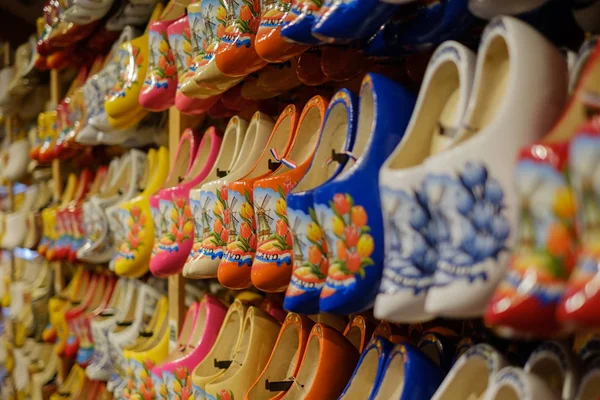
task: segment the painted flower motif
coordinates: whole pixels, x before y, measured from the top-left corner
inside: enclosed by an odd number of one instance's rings
[[[244,219],[249,220],[254,216],[254,211],[252,203],[245,202],[241,207],[241,211],[240,214]]]
[[[350,210],[350,202],[345,194],[336,194],[333,199],[333,208],[335,209],[336,213],[340,215],[344,215],[348,213]]]
[[[227,389],[222,389],[217,395],[217,400],[235,400],[234,395],[232,391]]]
[[[363,206],[354,206],[351,210],[351,221],[352,223],[355,227],[360,228],[366,225],[367,223],[367,215],[365,210]]]

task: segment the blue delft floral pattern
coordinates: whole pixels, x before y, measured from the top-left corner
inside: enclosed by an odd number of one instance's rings
[[[490,259],[497,259],[501,252],[507,250],[506,243],[510,233],[510,225],[505,213],[504,192],[499,182],[490,176],[484,163],[468,162],[455,177],[444,174],[428,174],[423,183],[423,189],[427,200],[427,204],[435,225],[438,257],[437,270],[434,279],[435,286],[442,286],[457,278],[466,278],[471,281],[488,278],[483,262]]]

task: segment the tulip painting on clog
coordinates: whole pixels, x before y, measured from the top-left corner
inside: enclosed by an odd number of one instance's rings
[[[165,110],[174,104],[175,93],[177,86],[177,72],[174,53],[169,44],[167,33],[167,28],[173,21],[156,21],[151,24],[148,35],[149,45],[149,60],[148,67],[139,98],[140,103],[143,107],[156,112]]]
[[[496,328],[502,334],[512,336],[521,336],[550,337],[559,333],[561,329],[555,318],[556,310],[564,292],[569,275],[574,266],[576,249],[574,225],[575,213],[575,199],[566,176],[568,142],[545,145],[538,144],[523,150],[516,168],[516,181],[520,199],[520,215],[517,244],[513,253],[507,276],[497,289],[486,311],[485,316],[487,324]]]
[[[374,239],[370,233],[371,229],[368,224],[368,216],[363,206],[356,205],[351,195],[347,193],[336,193],[329,207],[319,204],[315,205],[315,210],[330,237],[331,255],[329,259],[329,268],[328,281],[341,283],[345,286],[352,283],[356,276],[365,278],[367,269],[375,264],[371,257],[374,250]],[[334,293],[335,289],[325,286],[320,297],[325,298]]]
[[[595,119],[583,126],[571,141],[569,151],[569,175],[577,203],[576,210],[577,225],[580,248],[576,257],[575,268],[568,282],[567,288],[558,310],[558,316],[561,321],[571,326],[592,327],[600,327],[600,319],[597,312],[600,299],[600,292],[590,288],[596,288],[600,279],[599,267],[600,253],[600,212],[599,191],[596,183],[600,174],[597,169],[598,161],[600,157],[600,136],[597,124]]]
[[[292,13],[292,9],[301,7],[302,2],[286,0],[278,0],[276,1],[264,2],[261,11],[260,25],[256,37],[256,51],[260,57],[269,62],[278,63],[286,61],[296,56],[308,48],[308,46],[295,44],[287,41],[282,37],[280,32],[282,26],[294,20],[298,14]]]
[[[236,77],[240,77],[256,71],[267,65],[267,61],[260,58],[256,52],[254,42],[260,23],[261,5],[259,0],[228,1],[228,11],[231,15],[228,18],[228,23],[221,38],[221,42],[218,47],[215,57],[217,67],[226,75]]]
[[[160,199],[158,203],[159,213],[159,225],[161,228],[162,236],[159,242],[154,245],[153,255],[157,256],[164,252],[172,253],[178,252],[181,243],[191,240],[194,227],[194,223],[192,213],[187,199],[182,196],[171,201],[167,199]]]

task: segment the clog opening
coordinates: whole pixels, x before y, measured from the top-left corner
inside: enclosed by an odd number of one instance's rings
[[[485,358],[474,357],[465,362],[452,378],[451,382],[437,400],[452,400],[457,399],[474,400],[478,400],[482,398],[489,385],[489,377],[492,372],[488,368]]]
[[[504,0],[500,2],[493,0],[469,0],[469,10],[478,17],[484,19],[490,19],[499,15],[518,15],[532,11],[548,2],[550,0]]]
[[[323,117],[318,107],[315,106],[310,108],[303,118],[299,122],[295,139],[290,152],[286,157],[300,165],[308,161],[313,153],[316,145],[319,139],[319,135]],[[275,171],[274,176],[289,172],[289,168],[279,168]]]
[[[397,353],[389,363],[385,372],[385,375],[374,400],[378,400],[401,399],[404,387],[404,372],[405,374],[404,360],[402,355]]]
[[[206,307],[201,307],[196,318],[196,322],[190,337],[188,341],[185,353],[188,354],[192,352],[199,344],[204,334],[206,326]]]
[[[132,152],[124,157],[122,161],[117,165],[118,169],[115,173],[113,178],[109,186],[101,193],[96,198],[103,199],[109,199],[118,194],[124,188],[128,185],[131,178],[134,160]]]
[[[423,98],[419,108],[416,112],[416,118],[409,127],[410,131],[406,133],[398,151],[394,153],[389,168],[395,169],[409,168],[420,164],[429,156],[443,150],[448,147],[452,139],[453,130],[446,128],[453,128],[459,123],[462,116],[457,114],[460,91],[460,78],[458,69],[455,63],[449,60],[440,65],[435,71]]]
[[[250,348],[252,344],[257,344],[260,339],[255,334],[253,338],[254,318],[257,318],[251,308],[250,308],[244,322],[241,338],[239,345],[233,354],[233,357],[229,359],[232,360],[231,364],[224,373],[215,380],[211,384],[217,385],[226,381],[235,376],[244,364],[249,353]]]
[[[355,141],[352,152],[358,161],[366,150],[374,128],[375,130],[374,111],[375,104],[372,90],[361,90],[360,97],[358,122]],[[355,163],[351,161],[345,165],[341,175],[345,174]]]
[[[173,162],[169,175],[163,187],[168,188],[172,187],[178,184],[186,175],[186,173],[190,164],[191,150],[191,145],[190,140],[186,138],[181,142],[177,151],[176,158]]]
[[[363,336],[361,328],[358,326],[351,326],[347,333],[345,335],[346,338],[360,353],[363,346]]]
[[[275,126],[268,143],[261,155],[259,160],[256,164],[256,167],[248,175],[245,179],[249,179],[261,176],[268,172],[269,172],[268,160],[270,159],[274,162],[270,153],[270,149],[274,148],[282,156],[290,138],[292,123],[292,116],[288,115],[278,122],[280,122]]]
[[[554,393],[558,395],[562,394],[565,377],[561,369],[559,360],[552,356],[547,357],[540,357],[530,367],[528,372],[536,375],[542,379]]]
[[[511,100],[506,96],[510,74],[510,51],[505,37],[497,35],[490,39],[490,43],[485,53],[479,57],[485,57],[481,71],[481,76],[475,78],[476,89],[474,94],[475,98],[475,105],[473,109],[469,110],[469,115],[466,119],[465,128],[459,133],[461,142],[471,137],[494,121],[504,102]]]
[[[202,184],[213,181],[219,178],[217,170],[229,173],[232,166],[235,161],[240,150],[241,141],[243,140],[243,134],[240,133],[239,117],[234,117],[237,121],[237,123],[229,123],[224,135],[217,158],[211,171],[207,177],[203,180]]]
[[[506,385],[505,385],[498,390],[494,397],[492,397],[492,400],[520,400],[521,398],[517,392],[512,386]]]
[[[141,194],[146,187],[151,176],[155,170],[156,166],[156,151],[149,151],[147,154],[144,165],[143,174],[137,185],[138,190]]]
[[[250,399],[257,400],[267,400],[277,395],[277,392],[272,392],[266,389],[265,382],[267,379],[269,382],[284,381],[288,380],[294,376],[294,371],[298,362],[300,354],[299,346],[300,346],[298,325],[292,323],[285,326],[280,338],[271,356],[271,360],[262,373],[257,384],[253,386],[246,396]]]
[[[283,399],[288,400],[301,400],[306,397],[307,393],[315,391],[317,394],[319,388],[313,388],[313,383],[316,377],[320,362],[321,363],[328,363],[332,360],[321,360],[321,342],[318,336],[312,334],[309,339],[299,372],[298,373],[296,381],[291,387]]]
[[[186,174],[184,180],[181,182],[184,184],[194,180],[203,169],[208,158],[211,152],[212,142],[212,135],[205,133],[195,157],[194,161],[190,169]]]
[[[358,367],[358,369],[350,382],[350,385],[343,396],[339,398],[351,400],[356,399],[368,399],[375,383],[379,366],[379,354],[376,347],[372,347],[363,358]]]
[[[581,389],[579,395],[578,400],[597,400],[600,392],[600,375],[595,374],[595,376],[585,381],[584,382]]]
[[[214,344],[212,349],[202,362],[193,370],[193,377],[210,377],[223,371],[214,366],[214,360],[221,361],[231,360],[236,350],[236,346],[240,333],[242,322],[242,314],[237,310],[227,314],[221,328],[217,339]]]
[[[316,188],[330,179],[338,168],[339,164],[336,162],[326,163],[331,154],[332,150],[338,153],[344,150],[348,128],[348,111],[346,106],[340,102],[335,104],[329,113],[322,130],[321,137],[315,156],[309,169],[294,191],[300,192]]]
[[[111,296],[108,304],[106,308],[108,310],[114,309],[118,309],[119,305],[123,302],[123,298],[125,294],[125,290],[124,286],[127,284],[123,281],[119,280],[116,285]],[[111,313],[107,313],[105,314],[101,314],[94,317],[94,320],[101,321],[112,317],[114,315]]]
[[[260,144],[258,132],[258,125],[261,118],[253,118],[247,128],[238,154],[231,168],[231,171],[237,173],[249,171],[253,165],[253,154],[260,154],[262,151],[264,143]]]

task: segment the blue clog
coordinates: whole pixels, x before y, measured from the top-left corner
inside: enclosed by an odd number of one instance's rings
[[[407,344],[397,344],[392,350],[385,368],[384,376],[382,378],[374,398],[390,400],[420,400],[429,399],[433,396],[443,379],[443,374],[440,368],[435,365],[428,357],[415,347]]]
[[[280,33],[284,40],[294,43],[312,45],[322,44],[324,42],[312,35],[312,29],[320,17],[322,9],[323,9],[321,1],[309,0],[310,1],[297,2],[292,6],[290,12],[294,17],[290,22],[283,25]]]
[[[329,265],[328,260],[327,242],[323,230],[317,220],[313,203],[314,190],[335,178],[344,168],[349,161],[356,131],[358,100],[357,96],[346,88],[336,93],[329,104],[315,156],[306,174],[291,193],[287,197],[287,214],[292,232],[294,255],[292,278],[287,290],[284,305],[285,310],[306,314],[319,314],[319,294],[325,282]]]
[[[356,159],[352,166],[347,166],[337,178],[314,191],[314,213],[324,230],[330,254],[328,275],[321,293],[320,311],[347,314],[358,312],[372,306],[381,280],[384,254],[382,213],[378,185],[378,175],[380,167],[402,138],[415,104],[415,96],[397,83],[380,75],[371,73],[366,75],[361,86],[358,124],[353,154]]]
[[[393,347],[392,343],[383,337],[375,336],[369,343],[361,355],[356,368],[353,373],[352,377],[338,400],[350,400],[355,399],[374,400],[385,373],[389,355]]]
[[[379,0],[355,0],[351,1],[327,0],[324,5],[320,17],[312,29],[312,35],[328,43],[337,43],[344,44],[359,39],[368,38],[375,34],[383,25],[391,19],[399,8],[397,5],[380,2]]]
[[[409,15],[404,15],[387,23],[365,44],[364,49],[369,55],[378,56],[396,56],[426,51],[435,47],[444,41],[459,38],[471,29],[477,20],[468,10],[468,0],[436,0],[432,2],[427,2],[420,5]]]

